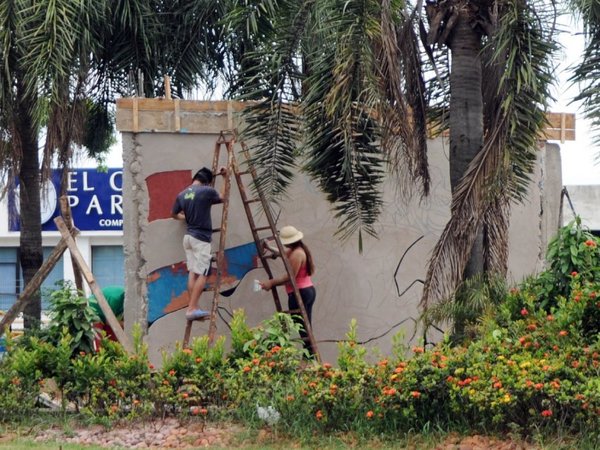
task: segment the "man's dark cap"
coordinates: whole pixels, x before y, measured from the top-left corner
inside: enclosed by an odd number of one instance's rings
[[[212,182],[213,176],[212,172],[209,168],[203,167],[194,175],[193,180],[197,180],[203,184],[209,184]]]

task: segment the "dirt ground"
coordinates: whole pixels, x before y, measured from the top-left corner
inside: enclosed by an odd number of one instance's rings
[[[86,445],[92,444],[108,448],[123,448],[127,449],[146,448],[160,449],[175,448],[183,449],[198,448],[228,448],[261,445],[279,447],[277,440],[268,429],[260,430],[249,439],[240,440],[239,436],[245,429],[236,425],[218,426],[200,420],[182,423],[176,419],[166,419],[158,421],[108,429],[99,425],[73,429],[67,432],[62,429],[49,429],[38,432],[33,439],[37,442],[44,442],[48,441]],[[509,439],[503,440],[486,436],[476,435],[467,437],[450,434],[441,443],[430,448],[437,450],[537,450],[539,447],[521,442],[515,442]],[[408,449],[419,450],[423,448],[423,444],[409,444]],[[300,444],[290,446],[298,448]],[[375,445],[380,448],[387,445]],[[357,448],[354,444],[348,446]]]

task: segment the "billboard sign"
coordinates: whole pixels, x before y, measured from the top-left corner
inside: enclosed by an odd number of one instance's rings
[[[123,218],[122,194],[123,180],[123,169],[113,168],[103,171],[93,168],[87,169],[72,169],[67,172],[66,191],[75,227],[83,231],[109,231],[122,230]],[[62,170],[53,169],[51,177],[42,187],[40,196],[41,200],[41,209],[42,231],[57,231],[53,219],[60,215],[60,208],[59,201]],[[9,215],[9,231],[20,231],[18,181],[16,188],[11,190],[8,197]]]

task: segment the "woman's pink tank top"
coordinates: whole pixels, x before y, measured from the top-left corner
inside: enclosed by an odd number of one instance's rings
[[[312,280],[311,279],[307,272],[306,261],[301,267],[296,277],[296,282],[298,289],[306,288],[313,286]],[[289,294],[293,292],[292,288],[291,283],[286,283],[286,292]]]

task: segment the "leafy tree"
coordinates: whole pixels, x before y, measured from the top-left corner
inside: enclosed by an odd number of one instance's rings
[[[535,161],[538,138],[543,127],[553,72],[551,57],[556,47],[553,27],[556,11],[552,2],[540,0],[458,0],[406,2],[395,0],[250,1],[237,0],[229,17],[231,33],[245,50],[240,61],[240,81],[232,87],[244,98],[259,100],[249,110],[247,135],[256,141],[255,160],[261,168],[261,188],[271,196],[281,195],[291,178],[291,167],[300,155],[303,168],[315,179],[335,209],[343,238],[357,233],[361,248],[363,233],[375,235],[374,225],[382,208],[381,187],[387,167],[392,169],[406,192],[416,180],[424,196],[430,191],[426,149],[427,123],[433,123],[438,131],[450,128],[450,175],[453,198],[450,219],[431,257],[423,293],[422,306],[448,298],[463,279],[481,272],[505,274],[507,267],[509,210],[511,202],[522,199]]]
[[[7,0],[0,3],[0,166],[9,182],[18,176],[20,183],[20,259],[25,283],[29,282],[42,263],[42,247],[40,213],[40,181],[46,178],[55,160],[60,167],[67,167],[76,145],[83,145],[93,157],[100,155],[111,145],[113,130],[111,104],[116,96],[133,94],[134,84],[138,84],[138,94],[149,96],[162,93],[162,79],[165,74],[171,75],[175,95],[182,96],[184,91],[198,84],[199,80],[215,80],[217,69],[225,73],[224,60],[217,45],[212,45],[211,41],[221,41],[221,36],[215,29],[221,14],[222,3],[216,0],[163,2],[158,0],[52,0]],[[28,328],[40,317],[40,296],[25,309],[25,323]]]

